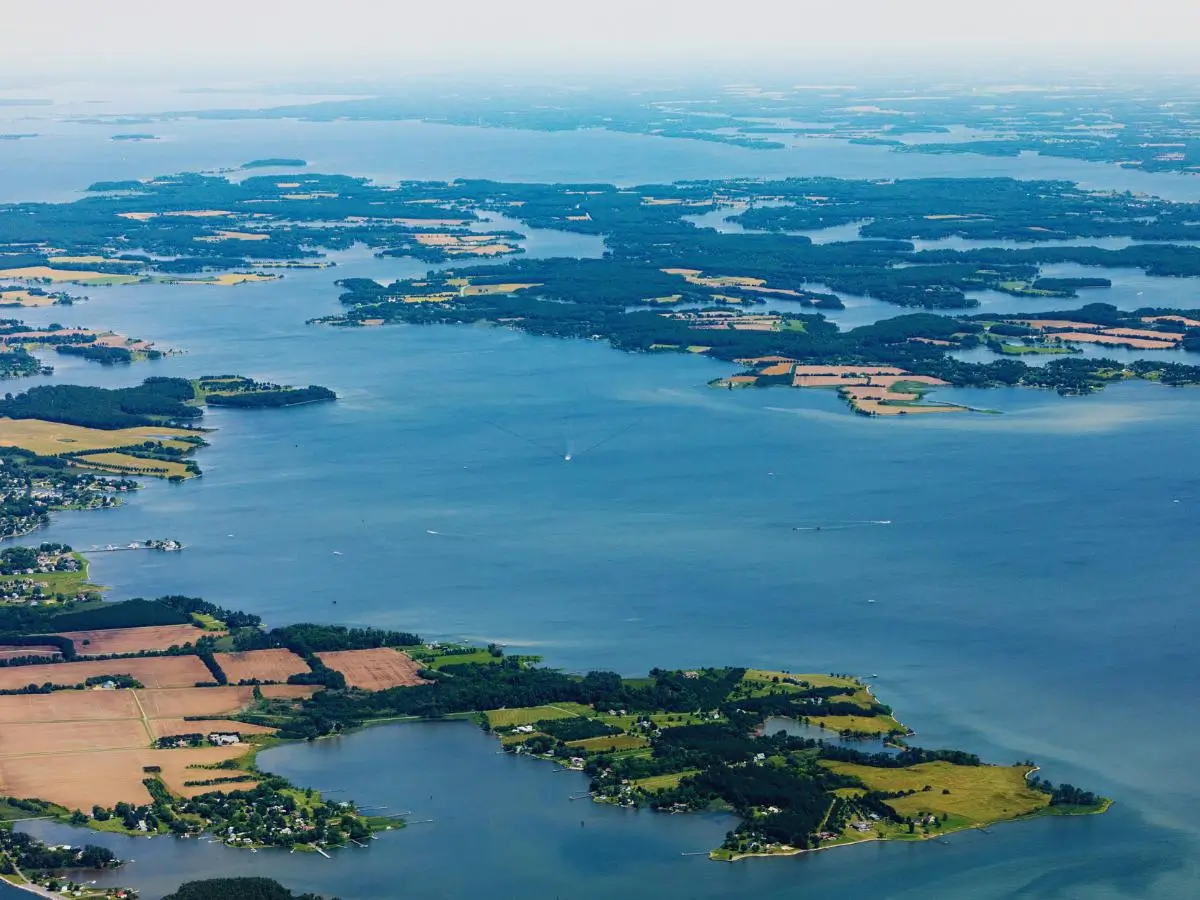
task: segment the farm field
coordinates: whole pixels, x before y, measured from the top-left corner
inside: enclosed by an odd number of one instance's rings
[[[497,729],[535,723],[539,721],[584,716],[594,716],[595,712],[591,707],[575,703],[566,702],[557,704],[532,707],[506,708],[489,710],[485,713],[492,728]]]
[[[602,752],[638,749],[649,746],[649,742],[646,738],[636,735],[618,734],[616,735],[601,736],[566,742],[568,746],[594,752]]]
[[[185,786],[185,782],[240,774],[229,770],[217,772],[187,768],[198,763],[208,765],[245,754],[246,745],[159,750],[152,747],[153,740],[169,735],[232,731],[247,734],[270,734],[271,728],[219,719],[188,719],[184,716],[217,716],[235,713],[253,701],[253,687],[186,688],[157,690],[61,691],[50,694],[0,695],[0,795],[43,798],[71,808],[90,809],[92,805],[113,806],[116,802],[143,803],[149,799],[143,784],[144,766],[160,766],[164,781],[176,792],[189,795],[213,790],[246,788],[251,782],[232,783],[226,786]]]
[[[168,427],[146,426],[125,429],[103,430],[33,419],[12,419],[0,417],[0,446],[16,446],[44,455],[57,455],[63,453],[105,449],[120,446],[140,445],[149,440],[160,440],[193,435],[189,430]],[[137,460],[144,465],[147,460]]]
[[[406,654],[400,651],[387,647],[382,648],[326,652],[316,654],[326,666],[343,674],[349,686],[372,691],[402,686],[411,686],[425,683],[418,675],[420,665]]]
[[[194,656],[177,656],[64,662],[5,668],[0,668],[0,690],[17,690],[32,684],[51,684],[71,686],[82,683],[89,677],[123,674],[130,675],[147,688],[181,688],[212,681],[212,675],[200,659]]]
[[[48,694],[8,695],[0,696],[0,723],[7,727],[12,723],[63,722],[101,720],[138,719],[140,715],[133,691],[60,691]]]
[[[182,789],[184,781],[205,778],[191,765],[211,765],[241,756],[245,751],[245,746],[231,746],[173,750],[137,749],[98,749],[80,753],[52,753],[30,756],[0,758],[0,793],[12,796],[41,798],[71,809],[89,810],[93,804],[110,807],[121,801],[133,804],[149,803],[151,799],[143,783],[145,766],[160,766],[163,779],[172,789]],[[244,788],[251,785],[244,783],[236,786]]]
[[[201,688],[190,687],[162,690],[141,690],[133,692],[148,718],[182,718],[188,716],[217,716],[233,714],[251,703],[253,699],[253,687],[222,686]]]
[[[24,657],[42,657],[48,660],[59,657],[59,648],[46,646],[32,646],[22,647],[10,645],[0,645],[0,660],[7,660]]]
[[[104,452],[74,458],[74,464],[122,474],[145,474],[166,477],[177,476],[181,478],[189,478],[193,475],[184,463],[144,458],[117,452]]]
[[[36,307],[53,305],[56,301],[54,297],[49,294],[34,294],[27,290],[0,290],[0,306]]]
[[[978,824],[1011,818],[1037,811],[1049,805],[1050,795],[1028,788],[1026,777],[1030,770],[1029,766],[961,766],[942,761],[925,763],[903,768],[878,768],[834,761],[822,761],[822,765],[835,772],[855,776],[873,790],[888,791],[914,790],[918,793],[887,801],[900,815],[915,815],[919,812],[932,813],[940,817],[950,816],[967,824]],[[927,784],[932,790],[924,791]]]
[[[246,680],[286,682],[289,676],[310,671],[307,663],[300,657],[286,649],[269,649],[215,654],[215,658],[231,684]]]
[[[116,749],[147,747],[149,735],[139,719],[113,719],[111,720],[55,722],[6,722],[0,732],[0,757],[54,754],[65,754],[74,751],[87,751],[95,748]]]
[[[133,653],[144,651],[163,651],[173,646],[194,643],[197,639],[206,635],[216,637],[221,635],[190,625],[165,625],[68,632],[59,633],[59,637],[66,637],[74,642],[77,655],[81,657]]]
[[[264,685],[260,687],[261,694],[267,699],[307,699],[321,689],[317,686],[309,685]]]
[[[94,271],[59,269],[47,266],[31,266],[0,270],[0,278],[8,278],[20,280],[50,281],[55,283],[70,282],[88,286],[95,286],[136,283],[142,279],[138,276],[125,274],[113,274]]]
[[[152,735],[155,739],[174,735],[217,732],[236,732],[242,734],[271,734],[276,731],[271,727],[219,719],[200,719],[164,718],[150,720],[149,724]]]

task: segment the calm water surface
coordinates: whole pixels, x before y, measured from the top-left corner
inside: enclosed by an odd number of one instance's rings
[[[692,356],[625,356],[596,343],[533,338],[501,329],[397,326],[347,331],[303,325],[338,308],[333,279],[353,274],[388,279],[421,273],[425,266],[348,251],[337,268],[234,289],[169,286],[93,289],[90,303],[24,317],[100,324],[188,351],[162,362],[115,370],[57,358],[55,380],[120,385],[154,374],[233,372],[336,389],[340,402],[275,412],[209,411],[212,445],[198,455],[205,477],[183,485],[150,484],[120,511],[61,515],[39,536],[80,546],[172,535],[189,545],[183,554],[98,554],[91,571],[117,597],[185,592],[262,614],[271,625],[302,619],[416,629],[430,638],[495,640],[572,670],[732,663],[878,674],[876,689],[926,745],[964,747],[1000,763],[1035,757],[1050,780],[1073,782],[1118,798],[1106,817],[1042,820],[951,837],[948,844],[865,846],[785,860],[723,866],[679,854],[716,844],[731,824],[724,816],[657,816],[569,801],[583,778],[496,753],[495,743],[468,725],[388,725],[336,740],[264,753],[262,765],[305,783],[431,820],[334,857],[235,852],[207,842],[94,837],[136,860],[118,879],[158,898],[183,880],[217,873],[270,873],[294,887],[352,899],[421,896],[724,897],[1195,897],[1200,890],[1195,814],[1200,788],[1192,758],[1200,723],[1194,704],[1200,478],[1195,468],[1200,392],[1129,383],[1083,399],[1026,390],[943,390],[935,396],[1005,413],[873,421],[851,415],[831,392],[772,389],[721,393],[704,385],[729,367]],[[430,143],[396,143],[403,126],[179,124],[180,142],[123,148],[146,159],[81,164],[79,149],[41,170],[2,168],[0,194],[60,190],[119,172],[147,176],[181,167],[162,147],[183,146],[206,166],[292,152],[358,175],[406,171],[418,146],[428,167],[462,165]],[[609,135],[523,135],[520,140],[557,166],[537,178],[602,176],[638,182],[668,168],[678,142],[635,139],[646,156],[610,154]],[[1111,296],[1185,306],[1191,283],[1117,272]],[[688,153],[731,166],[773,155],[688,144],[680,149],[678,176],[692,174]],[[530,252],[599,252],[586,238],[532,234]],[[475,160],[504,133],[458,130],[459,152]],[[36,834],[80,842],[79,832],[34,822]],[[941,172],[958,172],[959,158],[934,157]],[[563,154],[592,141],[594,156]]]

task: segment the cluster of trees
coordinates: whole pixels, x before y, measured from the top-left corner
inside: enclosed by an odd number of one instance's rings
[[[1096,807],[1102,802],[1102,798],[1092,792],[1078,788],[1068,783],[1064,783],[1056,786],[1048,780],[1033,776],[1028,780],[1030,788],[1051,795],[1050,806],[1067,806]]]
[[[234,877],[209,879],[184,883],[174,892],[166,896],[163,900],[323,900],[319,896],[310,893],[295,894],[274,880],[261,877]]]
[[[67,639],[53,639],[53,632],[66,631],[97,630],[149,626],[190,624],[191,617],[160,600],[133,599],[80,608],[78,604],[68,604],[63,607],[29,606],[0,607],[0,631],[4,643],[15,642],[18,636],[31,636],[25,640],[61,646],[64,656],[74,656],[75,647],[68,648],[58,642]]]
[[[190,618],[194,614],[209,616],[223,623],[230,629],[256,628],[262,624],[259,616],[241,611],[231,610],[198,598],[179,595],[167,595],[157,599],[157,603]]]
[[[92,386],[64,385],[40,385],[16,396],[8,394],[0,402],[0,415],[18,419],[35,419],[109,430],[159,424],[164,421],[190,422],[202,414],[198,408],[186,404],[196,396],[190,381],[179,378],[154,377],[147,379],[138,387],[112,389]]]
[[[258,390],[234,393],[208,393],[204,400],[208,405],[247,409],[260,408],[276,408],[337,399],[336,393],[323,386],[311,385],[305,388],[297,388],[287,387],[270,390]]]
[[[41,374],[52,374],[53,370],[50,366],[44,366],[38,359],[21,347],[0,351],[0,378],[18,378]]]
[[[0,828],[0,874],[13,875],[16,869],[29,872],[79,868],[103,869],[115,867],[121,863],[109,849],[90,844],[80,848],[48,845],[29,834]]]
[[[536,730],[560,742],[566,742],[610,735],[621,733],[621,729],[606,724],[598,720],[586,717],[573,717],[575,718],[555,719],[538,721],[535,726]]]
[[[97,362],[104,365],[130,364],[133,359],[133,352],[127,348],[102,345],[91,343],[82,344],[55,344],[55,351],[60,354],[80,357],[86,360]],[[152,358],[161,357],[161,351],[151,350],[146,354]]]
[[[238,650],[285,648],[302,656],[322,652],[390,647],[419,646],[422,642],[421,637],[413,633],[371,627],[361,628],[309,623],[300,623],[279,627],[266,632],[255,630],[235,634],[235,645]],[[232,627],[241,627],[224,619]]]

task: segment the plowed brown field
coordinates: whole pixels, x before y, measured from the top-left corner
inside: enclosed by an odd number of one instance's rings
[[[410,686],[426,683],[417,675],[420,665],[403,652],[390,648],[370,649],[326,652],[316,654],[326,666],[343,674],[349,686],[375,691],[400,686]]]
[[[269,649],[252,651],[214,654],[218,663],[232,685],[244,680],[286,682],[290,675],[308,672],[309,668],[302,658],[286,649]]]
[[[80,657],[166,650],[173,646],[191,643],[206,635],[217,637],[225,632],[207,632],[200,628],[189,625],[168,625],[68,632],[63,632],[60,636],[69,638],[74,642],[77,653]]]
[[[81,661],[0,668],[0,690],[20,689],[30,684],[76,685],[89,677],[118,674],[129,674],[148,688],[192,687],[198,682],[211,682],[212,675],[204,664],[195,656],[175,656]]]

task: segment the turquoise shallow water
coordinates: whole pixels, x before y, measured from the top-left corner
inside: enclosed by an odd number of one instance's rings
[[[678,854],[713,845],[730,825],[723,817],[664,817],[569,802],[580,777],[498,754],[485,736],[465,725],[387,726],[335,741],[265,753],[262,764],[300,781],[434,820],[336,857],[237,853],[206,842],[101,838],[137,860],[117,878],[156,898],[184,879],[220,872],[269,872],[295,887],[347,898],[458,897],[488,889],[501,896],[815,896],[835,894],[899,897],[1194,897],[1200,888],[1194,811],[1200,789],[1190,758],[1200,725],[1194,704],[1199,478],[1195,469],[1200,393],[1134,383],[1073,400],[1030,390],[946,391],[936,395],[1005,414],[878,422],[850,415],[832,393],[781,390],[715,392],[704,383],[727,368],[695,357],[621,355],[599,344],[532,338],[498,329],[398,327],[341,331],[302,324],[337,307],[333,279],[351,274],[387,278],[420,272],[418,264],[349,252],[332,271],[291,273],[278,283],[232,289],[174,287],[93,289],[90,303],[38,316],[103,325],[188,350],[186,355],[121,371],[58,359],[56,380],[126,385],[149,375],[237,371],[278,381],[329,384],[341,401],[275,413],[209,412],[213,445],[198,456],[205,477],[181,486],[150,484],[121,511],[58,516],[43,538],[83,546],[170,535],[189,545],[183,554],[98,554],[92,572],[118,596],[187,593],[261,613],[271,624],[304,619],[412,628],[430,637],[500,641],[569,669],[608,668],[635,674],[655,665],[742,664],[878,673],[877,691],[926,744],[966,747],[999,762],[1035,757],[1047,775],[1113,795],[1119,802],[1106,817],[1033,821],[919,846],[871,845],[793,859],[725,866]],[[262,154],[227,123],[212,157],[229,164]],[[595,253],[594,242],[536,234],[530,251]],[[1188,282],[1146,279],[1161,296],[1187,306]],[[462,131],[467,150],[483,159],[497,132]],[[528,154],[549,153],[546,135],[524,135]],[[75,183],[92,180],[88,164],[74,160]],[[436,151],[437,144],[395,148],[398,155]],[[59,839],[66,830],[38,823],[31,830]],[[592,172],[585,153],[566,176]],[[327,168],[366,173],[335,156]]]

